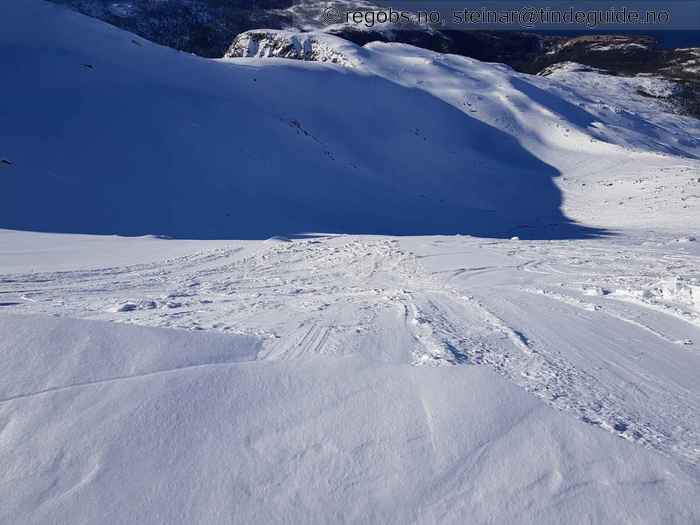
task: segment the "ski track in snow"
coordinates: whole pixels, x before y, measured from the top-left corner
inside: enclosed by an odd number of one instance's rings
[[[123,522],[214,523],[234,517],[241,522],[464,522],[564,522],[696,523],[700,456],[700,245],[694,236],[700,228],[700,120],[670,113],[664,102],[648,96],[669,87],[659,79],[612,77],[561,66],[546,78],[517,73],[507,67],[397,44],[372,43],[362,47],[324,35],[322,57],[344,57],[349,67],[260,58],[205,60],[154,45],[120,30],[39,0],[9,1],[1,17],[5,98],[14,102],[2,115],[3,203],[1,208],[0,267],[1,382],[0,387],[0,468],[5,489],[0,522]],[[286,238],[299,232],[336,232]]]
[[[87,270],[0,275],[0,302],[3,312],[32,313],[258,336],[264,341],[258,359],[293,359],[322,354],[342,356],[360,352],[369,359],[431,366],[470,365],[487,366],[557,408],[577,414],[578,418],[633,441],[694,464],[700,463],[700,424],[695,417],[700,403],[697,381],[692,379],[692,363],[698,360],[700,313],[682,292],[674,298],[661,283],[673,283],[670,289],[682,291],[699,276],[697,255],[662,241],[632,243],[621,251],[619,240],[561,241],[496,241],[464,237],[400,238],[338,235],[239,243],[153,263]]]

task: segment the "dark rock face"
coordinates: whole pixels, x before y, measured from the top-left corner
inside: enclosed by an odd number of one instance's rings
[[[208,57],[217,58],[223,56],[236,35],[244,31],[261,27],[281,28],[292,24],[292,15],[280,11],[294,4],[295,0],[49,0],[55,3],[66,5],[84,14],[100,19],[162,45]]]
[[[433,31],[417,29],[411,29],[396,31],[376,31],[357,29],[350,27],[328,31],[328,32],[361,45],[374,41],[406,43],[438,52],[455,54],[469,57],[484,61],[505,63],[519,70],[524,70],[523,66],[531,64],[534,59],[545,51],[543,39],[540,35],[532,33],[509,32],[463,31]]]

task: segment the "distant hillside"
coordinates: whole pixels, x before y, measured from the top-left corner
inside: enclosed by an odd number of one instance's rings
[[[535,32],[440,31],[417,28],[410,30],[370,30],[364,28],[333,26],[331,33],[361,45],[374,41],[406,43],[439,52],[456,54],[484,61],[506,63],[518,71],[536,74],[556,63],[573,62],[604,69],[607,73],[623,75],[649,74],[676,81],[680,88],[674,96],[677,108],[684,113],[700,116],[700,48],[687,48],[676,49],[659,46],[658,38],[638,34],[623,36],[610,34],[569,36],[540,34]],[[254,28],[287,29],[301,24],[306,28],[321,28],[320,13],[330,3],[354,3],[347,0],[328,2],[311,0],[51,0],[139,35],[154,42],[176,49],[214,58],[223,56],[237,35]]]
[[[327,52],[347,58],[356,68],[266,59],[207,60],[152,44],[129,33],[54,5],[17,9],[26,20],[4,23],[0,44],[14,51],[2,56],[4,96],[13,102],[4,113],[0,133],[4,203],[0,208],[0,225],[6,228],[79,233],[158,234],[184,238],[266,238],[273,235],[312,232],[405,234],[453,233],[505,237],[525,228],[529,237],[577,237],[600,233],[575,223],[562,213],[562,194],[555,180],[576,166],[607,162],[648,167],[653,161],[641,153],[696,159],[700,151],[695,124],[667,112],[665,99],[674,87],[653,79],[613,82],[590,75],[591,83],[574,72],[560,74],[561,81],[517,73],[508,67],[398,44],[375,43],[362,47],[320,32]],[[288,32],[269,44],[287,46]]]

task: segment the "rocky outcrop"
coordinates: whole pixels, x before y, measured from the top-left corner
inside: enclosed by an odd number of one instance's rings
[[[225,58],[248,57],[275,57],[310,61],[334,63],[348,67],[356,66],[356,59],[352,57],[350,53],[344,53],[343,49],[354,45],[346,40],[332,35],[316,32],[309,32],[303,33],[279,30],[252,30],[238,35],[224,56]]]

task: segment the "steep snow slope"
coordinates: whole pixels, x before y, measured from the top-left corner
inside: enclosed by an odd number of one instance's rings
[[[366,71],[411,89],[425,92],[457,109],[470,119],[477,120],[514,138],[526,151],[555,169],[561,176],[555,180],[564,197],[563,208],[567,216],[585,223],[605,227],[649,227],[693,231],[700,227],[700,140],[700,120],[674,114],[664,98],[676,87],[661,79],[611,77],[572,66],[559,68],[544,78],[516,73],[507,66],[485,63],[453,55],[445,55],[405,45],[374,43],[359,47],[333,36],[322,33],[295,33],[287,31],[258,30],[241,34],[228,51],[231,57],[248,56],[262,58],[278,57],[322,61],[331,60],[354,70]],[[534,229],[525,221],[527,231]]]
[[[691,523],[699,519],[697,478],[664,459],[547,408],[484,368],[419,368],[402,365],[381,365],[357,358],[251,363],[250,340],[80,321],[52,320],[19,316],[0,316],[0,355],[10,371],[22,370],[27,380],[8,391],[4,374],[0,418],[3,423],[0,469],[2,473],[0,521],[11,523],[231,523],[304,523],[357,522],[394,523],[463,523],[466,515],[472,523],[560,523],[564,517],[577,522],[620,523]],[[38,365],[52,363],[57,355],[84,363],[68,377],[58,368],[27,367],[28,356]],[[168,362],[144,362],[144,345],[163,356],[169,346],[176,355]]]
[[[630,78],[601,75],[581,66],[557,67],[545,79],[517,73],[507,66],[487,63],[459,56],[442,54],[402,44],[371,43],[361,47],[335,36],[319,32],[297,33],[292,31],[252,30],[238,36],[227,53],[227,57],[289,58],[322,62],[330,61],[370,72],[400,84],[425,91],[471,115],[525,141],[528,150],[536,150],[537,155],[548,154],[557,162],[558,149],[567,148],[603,154],[616,152],[616,148],[607,148],[596,141],[644,151],[652,150],[694,158],[700,153],[700,142],[695,135],[700,128],[696,119],[669,114],[671,109],[653,101],[653,97],[663,97],[677,87],[669,81],[645,77]],[[571,128],[567,133],[557,130],[564,122]],[[588,141],[580,141],[582,134],[588,135]],[[659,116],[650,112],[665,109]],[[613,128],[606,135],[605,124]],[[595,146],[586,145],[593,138]]]
[[[7,78],[2,93],[17,102],[7,109],[2,124],[2,158],[12,163],[1,168],[8,198],[0,210],[1,226],[24,229],[89,233],[166,234],[181,237],[258,238],[280,233],[315,231],[387,233],[468,233],[482,235],[544,237],[585,236],[594,231],[571,224],[561,212],[562,194],[554,182],[559,177],[565,190],[565,211],[571,216],[604,226],[620,216],[634,224],[650,219],[648,207],[675,205],[690,217],[698,199],[681,202],[679,192],[692,189],[696,145],[691,124],[677,117],[672,130],[650,124],[643,114],[607,115],[607,106],[580,108],[571,100],[588,101],[549,80],[515,74],[508,68],[397,45],[350,46],[363,68],[348,69],[285,61],[208,61],[161,48],[58,7],[32,3],[8,5],[2,37]],[[597,215],[586,207],[602,193],[589,194],[578,182],[591,174],[619,175],[626,188],[639,178],[651,180],[663,169],[680,187],[648,202],[641,198]],[[635,153],[622,146],[656,151]],[[40,195],[31,190],[38,185],[47,190]],[[31,23],[36,31],[22,31]]]
[[[143,42],[133,36],[57,6],[33,1],[10,3],[4,10],[0,42],[5,79],[1,95],[15,102],[7,108],[0,129],[1,157],[11,163],[2,168],[5,189],[0,224],[7,228],[78,233],[162,234],[181,237],[266,238],[273,234],[312,231],[383,233],[443,233],[462,232],[508,236],[519,223],[554,224],[554,230],[532,235],[583,236],[593,231],[570,223],[560,212],[561,195],[552,181],[558,172],[525,150],[514,137],[465,114],[433,96],[365,73],[289,62],[267,67],[257,62],[228,63],[205,60]]]
[[[8,228],[79,233],[157,234],[195,238],[258,238],[311,231],[408,234],[444,233],[551,238],[590,236],[601,231],[572,223],[567,216],[602,227],[649,223],[655,206],[677,206],[680,214],[653,217],[656,227],[688,225],[679,215],[696,217],[697,199],[681,193],[696,190],[697,123],[674,116],[650,121],[658,112],[612,111],[595,89],[574,89],[548,79],[516,74],[509,68],[399,45],[373,44],[363,48],[323,35],[357,68],[263,60],[209,61],[162,48],[63,8],[34,1],[8,4],[2,23],[3,96],[16,102],[7,108],[0,129],[6,201],[0,209],[0,225]],[[676,184],[650,199],[638,197],[602,211],[596,206],[611,179],[629,190],[639,179],[653,184],[661,171]]]
[[[599,74],[589,68],[570,63],[548,70],[545,78],[517,73],[507,66],[487,63],[459,56],[442,54],[402,44],[371,43],[361,47],[335,36],[320,32],[297,33],[292,31],[252,30],[239,35],[228,50],[227,57],[288,58],[321,62],[333,61],[352,68],[365,70],[411,88],[423,90],[468,114],[524,141],[527,149],[538,155],[549,155],[559,168],[559,149],[573,149],[580,154],[613,154],[619,151],[612,144],[639,151],[653,151],[693,158],[700,156],[700,142],[697,138],[700,125],[696,119],[675,115],[662,100],[678,87],[669,81],[648,77],[613,77]],[[568,131],[557,129],[563,125],[570,127]]]

